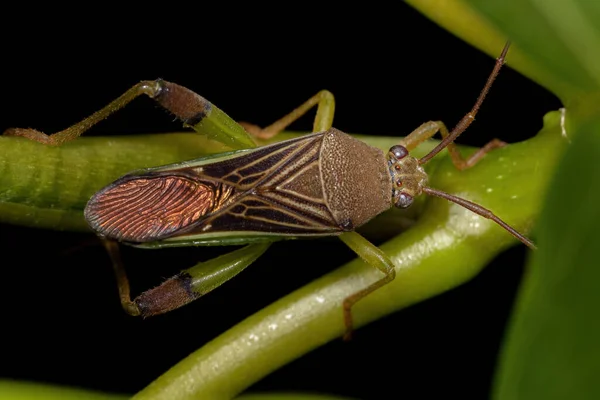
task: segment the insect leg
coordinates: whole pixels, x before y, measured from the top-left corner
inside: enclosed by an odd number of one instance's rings
[[[288,114],[265,128],[261,128],[253,124],[245,122],[239,122],[249,133],[257,138],[265,140],[269,139],[285,129],[292,123],[308,112],[312,107],[317,106],[317,112],[313,126],[313,132],[320,132],[331,128],[333,122],[335,107],[335,102],[333,94],[326,90],[322,90],[313,96],[308,100]]]
[[[458,170],[463,170],[472,167],[486,154],[496,148],[504,147],[506,143],[498,139],[493,139],[466,159],[463,157],[455,143],[449,143],[447,147],[452,161]],[[439,131],[444,139],[449,136],[449,131],[443,122],[439,121],[430,121],[423,124],[409,134],[409,135],[399,142],[410,151],[419,145],[419,144],[435,135]]]
[[[153,98],[159,91],[159,87],[156,82],[146,81],[142,81],[132,87],[116,99],[111,102],[105,107],[79,122],[63,130],[50,135],[44,133],[34,129],[10,128],[5,131],[3,135],[16,136],[21,136],[48,145],[60,145],[75,139],[94,125],[125,106],[134,99],[143,94]]]
[[[135,316],[141,315],[138,308],[133,301],[131,301],[129,281],[127,276],[120,256],[119,245],[117,241],[106,239],[101,239],[102,242],[111,259],[118,287],[119,295],[123,309],[129,314]]]
[[[235,276],[255,261],[269,247],[269,243],[252,244],[191,267],[166,280],[158,286],[142,293],[132,301],[130,295],[130,287],[118,251],[118,244],[113,241],[102,241],[110,254],[118,284],[120,298],[124,310],[130,315],[146,317],[165,313],[185,305],[211,291]]]
[[[338,237],[355,252],[365,262],[381,271],[385,276],[363,289],[345,298],[343,304],[343,309],[344,321],[346,329],[343,339],[347,341],[351,338],[353,329],[352,307],[357,302],[386,284],[392,281],[396,275],[395,267],[393,263],[386,254],[359,234],[353,231],[349,232],[345,232]]]
[[[145,95],[153,99],[183,122],[185,126],[190,127],[199,132],[224,143],[235,149],[242,148],[255,147],[255,143],[245,130],[223,112],[198,94],[182,86],[159,79],[154,81],[143,81],[135,85],[104,107],[81,121],[63,130],[50,135],[34,129],[26,128],[10,128],[5,131],[4,135],[25,137],[43,144],[57,146],[75,139],[96,124],[122,108],[139,96]]]

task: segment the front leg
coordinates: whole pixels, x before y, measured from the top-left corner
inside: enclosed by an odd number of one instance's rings
[[[463,157],[455,143],[449,143],[447,147],[452,161],[456,168],[460,170],[468,169],[473,166],[478,162],[489,152],[495,149],[506,146],[506,143],[497,139],[493,139],[481,148],[467,158]],[[434,136],[439,131],[444,139],[449,136],[449,131],[443,122],[439,121],[429,121],[421,125],[399,142],[410,151],[426,140]]]
[[[488,152],[496,148],[505,146],[507,144],[497,139],[494,139],[477,152],[467,159],[463,158],[460,153],[454,142],[458,136],[462,134],[473,122],[491,87],[505,61],[506,56],[511,42],[507,42],[504,47],[501,54],[497,59],[494,67],[471,110],[464,116],[450,132],[441,121],[432,121],[423,124],[404,139],[403,144],[409,151],[425,140],[433,136],[438,130],[441,132],[443,139],[433,150],[419,160],[419,164],[425,164],[444,148],[448,147],[453,163],[459,170],[463,170],[474,165]]]

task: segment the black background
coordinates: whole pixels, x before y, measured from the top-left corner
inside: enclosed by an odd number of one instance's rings
[[[323,88],[337,95],[335,127],[348,132],[403,136],[426,120],[439,119],[451,126],[469,110],[492,67],[494,61],[430,22],[402,2],[389,9],[346,7],[330,12],[311,6],[243,10],[231,5],[229,10],[189,9],[166,3],[155,9],[140,9],[129,19],[117,9],[100,18],[100,10],[79,10],[79,16],[65,22],[39,10],[39,21],[26,16],[6,17],[2,32],[3,110],[0,127],[32,127],[49,132],[63,129],[107,103],[139,80],[160,77],[194,89],[236,119],[267,125]],[[352,253],[337,241],[302,243],[279,243],[243,274],[199,301],[171,314],[143,321],[127,316],[121,311],[108,258],[91,234],[64,233],[0,225],[1,285],[0,376],[129,393],[138,391],[183,357],[254,312],[352,258]],[[481,399],[488,394],[498,351],[525,260],[524,245],[503,253],[471,283],[359,329],[353,342],[333,341],[279,370],[252,387],[251,391],[310,391],[345,395],[363,399],[456,396]],[[511,143],[532,136],[541,126],[542,115],[560,106],[557,98],[507,67],[498,79],[477,120],[459,142],[480,146],[495,136]],[[136,293],[177,272],[160,264],[176,264],[183,268],[215,255],[216,249],[186,249],[149,252],[127,248],[123,254]],[[162,132],[181,128],[147,99],[142,99],[91,130],[88,135]],[[308,130],[312,122],[308,116],[293,127]]]

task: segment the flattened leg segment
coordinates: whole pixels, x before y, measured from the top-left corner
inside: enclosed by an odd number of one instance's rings
[[[133,302],[142,317],[148,317],[165,313],[181,307],[206,294],[235,276],[251,264],[268,249],[270,243],[262,243],[249,245],[218,257],[198,264],[191,268],[185,270],[165,281],[160,285],[139,295]]]
[[[215,203],[215,188],[211,185],[194,179],[189,176],[169,175],[126,177],[115,182],[93,196],[88,203],[84,211],[86,219],[95,231],[104,236],[115,240],[139,243],[164,239],[191,225],[212,209]]]
[[[166,280],[158,286],[142,293],[132,301],[130,295],[130,286],[121,259],[117,242],[106,239],[102,241],[111,258],[118,285],[122,307],[129,315],[147,317],[165,313],[185,305],[206,294],[235,276],[251,264],[267,250],[269,243],[265,243],[249,245],[218,257],[198,264]]]

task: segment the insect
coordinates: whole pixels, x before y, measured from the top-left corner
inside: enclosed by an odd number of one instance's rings
[[[422,193],[447,199],[495,222],[530,248],[536,248],[532,242],[488,210],[472,202],[427,186],[427,176],[422,166],[447,146],[454,165],[461,170],[473,166],[488,152],[505,144],[495,139],[465,160],[453,142],[472,122],[504,62],[509,46],[507,42],[471,111],[450,131],[439,121],[424,123],[385,153],[333,128],[334,98],[329,91],[321,91],[287,115],[264,129],[248,124],[240,125],[204,98],[182,86],[162,80],[140,82],[101,110],[63,131],[50,135],[31,129],[12,128],[4,134],[26,137],[50,145],[59,145],[74,139],[95,124],[121,108],[140,95],[148,95],[182,121],[184,125],[223,142],[233,149],[229,152],[169,165],[129,173],[100,190],[88,202],[83,214],[91,227],[103,240],[113,261],[123,308],[132,315],[153,316],[178,308],[209,292],[236,275],[258,258],[276,240],[336,235],[365,261],[383,273],[383,278],[344,299],[343,314],[347,339],[352,331],[352,305],[395,278],[394,264],[385,254],[354,230],[391,207],[406,208]],[[118,254],[117,242],[143,248],[154,248],[184,246],[246,245],[227,254],[185,270],[131,300],[128,281]],[[264,139],[274,136],[316,105],[317,109],[312,134],[258,148],[249,134]],[[444,139],[430,152],[418,160],[408,152],[439,131]]]

